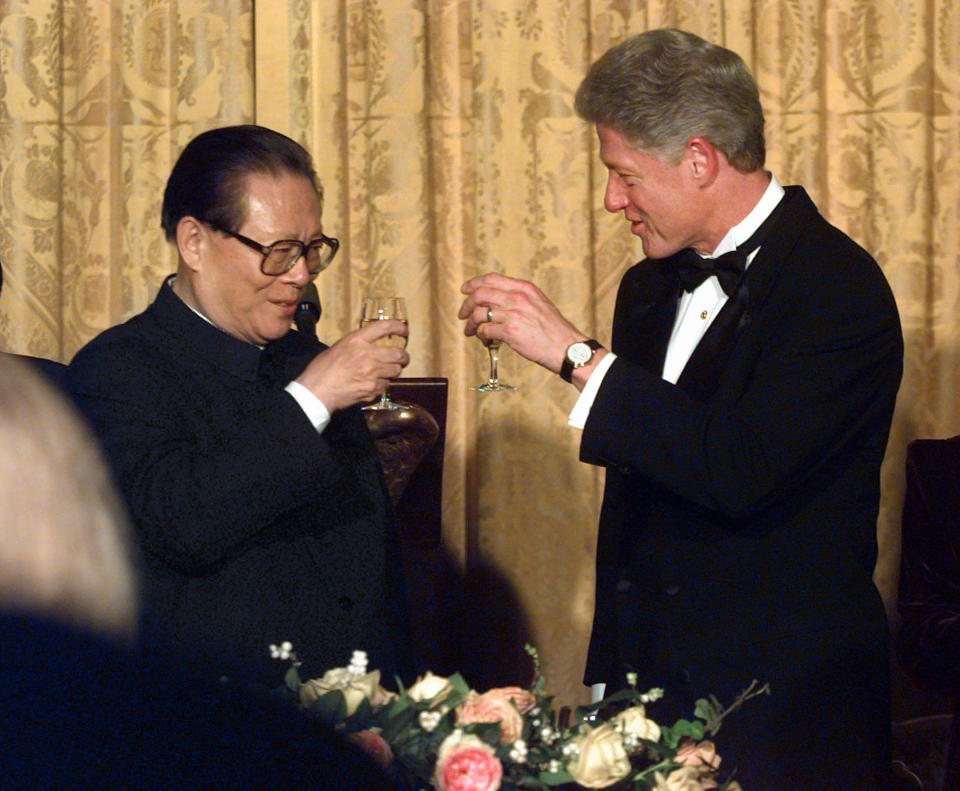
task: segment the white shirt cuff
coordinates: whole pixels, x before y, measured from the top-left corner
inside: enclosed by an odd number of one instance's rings
[[[303,385],[296,381],[291,381],[284,389],[296,400],[318,433],[322,433],[329,423],[331,418],[329,411],[322,401]]]
[[[575,405],[568,418],[569,426],[583,430],[591,408],[606,373],[616,358],[615,354],[608,352],[598,364],[589,377]]]

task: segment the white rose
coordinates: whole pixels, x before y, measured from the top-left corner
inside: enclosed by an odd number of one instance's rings
[[[613,719],[614,728],[620,730],[625,734],[629,734],[639,738],[655,742],[659,740],[661,735],[661,730],[656,722],[646,717],[643,705],[629,708],[617,714]]]
[[[417,702],[432,700],[436,702],[442,701],[453,690],[447,678],[435,675],[428,670],[424,675],[420,676],[414,684],[407,689],[407,697]]]
[[[346,707],[346,716],[352,715],[364,699],[372,701],[379,697],[379,688],[380,672],[377,670],[359,677],[354,675],[344,668],[337,668],[326,672],[322,678],[310,680],[301,684],[299,692],[301,703],[308,706],[325,694],[334,690],[339,690],[344,696]]]
[[[629,775],[631,765],[620,734],[615,731],[609,723],[605,723],[574,739],[571,744],[576,746],[577,752],[576,758],[567,764],[567,770],[577,783],[588,788],[604,788]]]

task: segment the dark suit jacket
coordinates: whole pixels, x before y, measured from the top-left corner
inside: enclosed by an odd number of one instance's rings
[[[319,436],[294,399],[282,389],[324,347],[294,332],[260,350],[215,328],[191,311],[166,283],[147,311],[101,334],[77,354],[66,373],[67,388],[101,440],[133,519],[144,566],[146,608],[158,627],[198,652],[211,664],[247,669],[266,684],[282,678],[285,667],[270,658],[268,645],[291,640],[308,674],[348,664],[353,649],[366,650],[388,684],[403,666],[406,648],[399,552],[378,456],[358,407],[338,412]]]
[[[663,685],[668,696],[650,709],[653,717],[691,716],[695,699],[713,693],[727,704],[753,679],[771,683],[771,695],[749,703],[724,724],[718,747],[728,764],[738,764],[744,789],[816,788],[875,789],[889,765],[886,616],[871,577],[875,561],[880,469],[902,370],[902,339],[897,311],[888,284],[870,256],[822,218],[802,188],[790,187],[773,229],[746,273],[751,307],[710,393],[697,400],[660,377],[678,293],[668,273],[674,259],[646,260],[626,272],[615,308],[612,348],[619,356],[604,379],[582,435],[581,459],[608,468],[598,547],[596,610],[585,681],[621,683],[625,670],[637,671],[640,685]]]
[[[906,490],[903,509],[901,539],[901,567],[898,606],[902,619],[897,639],[897,654],[916,682],[926,689],[956,697],[960,695],[960,436],[939,440],[915,440],[908,446],[906,461]],[[951,733],[943,789],[960,789],[960,720],[955,716]]]
[[[0,787],[26,791],[46,789],[278,789],[287,788],[384,791],[396,787],[373,763],[343,740],[294,708],[230,685],[218,684],[214,670],[207,675],[198,667],[174,662],[166,655],[161,663],[153,656],[45,620],[0,612],[0,676],[3,680],[0,701]]]

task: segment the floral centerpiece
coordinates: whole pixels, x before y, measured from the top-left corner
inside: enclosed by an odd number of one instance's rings
[[[379,670],[369,670],[365,652],[355,651],[348,666],[327,671],[321,678],[302,681],[299,672],[300,663],[288,642],[270,647],[273,657],[290,662],[284,693],[305,710],[363,748],[385,767],[442,791],[513,791],[577,786],[637,791],[743,791],[731,775],[721,773],[721,760],[710,737],[716,734],[723,718],[749,698],[769,691],[755,681],[725,711],[715,698],[698,700],[692,718],[665,725],[647,716],[647,706],[662,696],[660,688],[641,693],[636,687],[636,678],[627,677],[629,686],[598,703],[576,709],[569,723],[559,718],[546,692],[537,651],[528,645],[536,673],[530,690],[514,687],[495,688],[480,693],[470,688],[459,673],[445,678],[428,672],[406,689],[398,680],[399,693],[381,687]]]

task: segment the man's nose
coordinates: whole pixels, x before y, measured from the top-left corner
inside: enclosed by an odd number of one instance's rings
[[[283,276],[286,281],[294,284],[300,287],[304,286],[313,279],[313,275],[309,271],[306,264],[306,249],[302,255],[294,262],[294,264]]]
[[[625,189],[620,181],[614,174],[609,174],[604,197],[604,205],[607,211],[614,213],[619,211],[626,207],[628,202]]]

